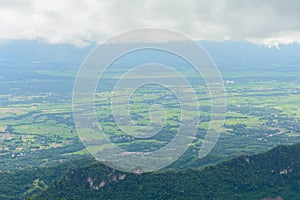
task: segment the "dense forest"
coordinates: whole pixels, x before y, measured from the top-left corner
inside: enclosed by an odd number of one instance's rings
[[[295,200],[300,199],[300,144],[289,146],[279,146],[265,153],[252,156],[243,156],[212,166],[207,167],[203,169],[193,169],[178,171],[172,171],[172,170],[140,174],[131,174],[125,173],[111,169],[100,163],[96,162],[92,162],[70,170],[48,187],[41,191],[41,193],[33,199],[129,199],[214,199],[227,200],[242,199],[248,200],[269,198],[286,199],[291,199]]]

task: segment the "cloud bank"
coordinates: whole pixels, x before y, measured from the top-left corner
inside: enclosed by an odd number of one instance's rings
[[[91,42],[99,42],[118,33],[137,28],[146,27],[152,27],[165,28],[175,30],[187,35],[197,40],[244,40],[266,45],[271,46],[278,46],[279,44],[300,43],[300,1],[294,0],[209,0],[188,0],[184,1],[178,0],[111,0],[107,1],[101,0],[53,0],[49,1],[29,0],[0,0],[0,39],[37,39],[52,43],[65,43],[74,44],[78,46],[84,46]]]

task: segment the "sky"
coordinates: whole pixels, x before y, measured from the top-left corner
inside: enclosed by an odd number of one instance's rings
[[[46,1],[36,0],[0,0],[0,41],[15,39],[20,39],[41,40],[50,43],[73,44],[77,46],[85,46],[92,42],[100,42],[119,33],[133,29],[145,27],[151,27],[171,29],[182,33],[196,40],[211,40],[215,41],[230,40],[244,40],[268,46],[277,46],[281,44],[300,43],[300,1],[296,0],[183,0],[70,0],[50,0]]]

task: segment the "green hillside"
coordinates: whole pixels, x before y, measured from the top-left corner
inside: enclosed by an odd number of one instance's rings
[[[238,200],[243,199],[248,200],[268,198],[272,198],[294,200],[300,199],[300,144],[289,146],[279,146],[265,153],[252,156],[242,156],[214,166],[207,167],[203,170],[195,169],[191,169],[183,171],[168,171],[140,174],[130,174],[116,171],[107,167],[100,163],[93,163],[89,165],[70,170],[61,178],[41,193],[37,199],[58,199],[62,198],[69,199],[133,199],[203,199]]]
[[[18,170],[11,172],[4,171],[0,173],[0,200],[8,200],[27,199],[38,194],[43,191],[55,181],[62,177],[64,173],[72,168],[75,168],[93,162],[92,158],[81,158],[83,159],[78,159],[67,162],[62,163],[51,167],[42,167],[23,170]]]

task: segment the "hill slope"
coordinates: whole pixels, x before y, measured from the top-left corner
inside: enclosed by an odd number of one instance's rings
[[[53,166],[34,168],[21,170],[9,171],[0,171],[0,200],[6,200],[27,199],[28,197],[33,196],[39,193],[44,190],[56,180],[63,176],[65,172],[73,168],[80,166],[86,165],[90,163],[94,162],[94,159],[87,157],[88,158],[76,159],[70,161],[64,162]]]
[[[220,164],[215,166],[208,167],[203,170],[169,171],[141,174],[129,174],[113,170],[100,163],[93,163],[89,165],[70,170],[64,177],[55,182],[52,186],[46,189],[40,196],[44,199],[57,199],[61,198],[72,199],[207,199],[223,199],[247,199],[261,199],[265,198],[290,199],[296,200],[300,198],[300,143],[292,146],[280,146],[265,153],[252,156],[242,156]]]

